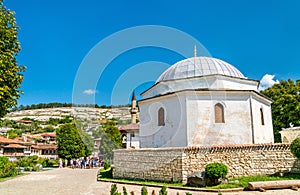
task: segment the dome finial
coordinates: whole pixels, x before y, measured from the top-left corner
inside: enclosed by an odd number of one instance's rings
[[[194,57],[197,57],[197,49],[195,44],[194,47]]]

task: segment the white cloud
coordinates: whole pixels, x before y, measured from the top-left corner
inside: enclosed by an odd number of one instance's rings
[[[96,90],[88,89],[86,90],[85,91],[84,89],[83,94],[90,95],[92,95],[98,92]]]
[[[280,82],[278,80],[274,80],[275,75],[265,74],[260,81],[260,84],[258,89],[259,91],[264,90],[268,88],[274,86],[272,85],[276,84]]]

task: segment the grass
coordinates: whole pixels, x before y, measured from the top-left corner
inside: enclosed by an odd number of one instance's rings
[[[20,173],[12,176],[6,177],[2,177],[0,178],[0,182],[4,181],[15,178],[16,177],[18,177],[24,175],[24,173]]]
[[[248,182],[263,181],[285,180],[291,180],[300,179],[300,174],[288,174],[283,176],[273,175],[265,175],[247,176],[229,179],[229,182],[233,182],[231,183],[226,184],[222,184],[215,186],[209,186],[203,188],[210,189],[218,189],[239,188],[244,188],[248,186]],[[136,184],[143,185],[152,185],[167,186],[188,187],[190,187],[180,183],[170,183],[166,182],[150,181],[132,180],[126,179],[122,179],[102,178],[98,178],[105,181],[118,182],[123,182]],[[239,181],[235,184],[234,181]]]
[[[288,174],[283,176],[275,175],[262,175],[250,176],[246,176],[242,177],[234,178],[229,179],[229,183],[230,182],[238,181],[238,183],[221,184],[216,186],[211,186],[205,188],[214,189],[220,189],[233,188],[244,187],[244,188],[248,186],[248,182],[265,181],[285,180],[291,180],[300,179],[300,175],[298,174]]]

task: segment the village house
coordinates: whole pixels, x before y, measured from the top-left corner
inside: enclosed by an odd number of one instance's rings
[[[139,148],[140,146],[139,130],[140,126],[138,122],[137,124],[137,115],[138,111],[135,93],[133,93],[132,96],[132,101],[130,113],[131,113],[131,123],[127,125],[123,126],[120,126],[119,129],[121,133],[122,137],[122,148]]]
[[[14,139],[10,139],[0,136],[0,156],[7,156],[9,159],[13,161],[22,157],[29,156],[37,155],[37,156],[46,158],[50,159],[54,159],[58,158],[57,151],[57,145],[55,144],[35,143],[34,140],[25,136],[18,138]]]
[[[300,137],[300,127],[294,127],[292,126],[288,128],[284,128],[280,131],[282,143],[290,143],[297,138]]]
[[[56,143],[56,134],[54,133],[43,133],[42,135],[41,133],[42,141],[45,143],[52,143],[52,144]]]

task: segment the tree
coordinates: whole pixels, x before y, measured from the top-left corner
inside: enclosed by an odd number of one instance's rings
[[[291,144],[290,148],[291,152],[296,158],[300,159],[300,137],[299,137],[294,140],[293,141]]]
[[[290,125],[294,125],[299,126],[300,124],[300,80],[297,80],[295,84],[293,80],[289,79],[288,78],[288,82],[283,80],[269,88],[260,92],[264,95],[270,98],[274,101],[272,105],[272,114],[274,129],[274,136],[275,142],[281,142],[281,137],[279,132],[284,128],[290,127]]]
[[[17,36],[19,27],[17,25],[16,20],[14,16],[14,12],[7,9],[3,4],[3,0],[0,0],[0,118],[6,115],[10,108],[17,105],[17,101],[22,93],[20,89],[23,80],[23,76],[21,72],[25,71],[25,67],[21,65],[19,66],[17,63],[16,57],[21,48]]]
[[[54,132],[55,130],[53,126],[49,125],[50,126],[47,126],[43,128],[43,132]]]
[[[85,155],[83,156],[90,156],[92,154],[94,147],[94,141],[91,135],[86,132],[82,131],[84,130],[79,130],[79,133],[82,140],[85,146]]]
[[[85,149],[86,147],[82,140],[78,131],[76,127],[75,123],[68,123],[70,124],[65,124],[61,126],[57,129],[56,134],[57,143],[58,149],[57,148],[59,157],[67,159],[77,158],[85,156]]]
[[[115,120],[111,120],[101,125],[103,126],[99,127],[97,131],[93,132],[93,136],[96,138],[101,138],[100,147],[100,153],[105,156],[103,157],[106,159],[111,159],[113,156],[113,150],[120,148],[121,148],[122,142],[121,134],[117,127],[116,126],[116,122]]]
[[[22,136],[22,130],[18,129],[11,129],[13,130],[8,130],[7,133],[9,139],[14,139],[14,138]]]

